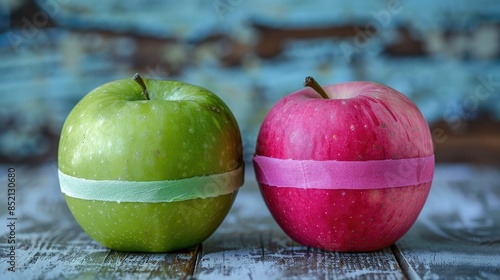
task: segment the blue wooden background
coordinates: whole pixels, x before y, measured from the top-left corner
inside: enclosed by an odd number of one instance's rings
[[[346,1],[317,0],[313,1],[217,0],[172,1],[160,0],[134,1],[68,0],[1,0],[0,5],[0,163],[38,162],[55,159],[59,132],[66,116],[79,99],[94,88],[108,81],[132,76],[136,72],[154,78],[181,80],[206,87],[221,96],[237,117],[244,139],[246,160],[250,158],[261,121],[272,105],[283,96],[301,88],[304,76],[313,75],[322,85],[351,80],[369,80],[386,84],[399,90],[416,102],[431,125],[446,123],[448,131],[458,134],[476,120],[493,122],[492,130],[499,131],[500,103],[500,1],[486,0],[400,1],[396,0]]]

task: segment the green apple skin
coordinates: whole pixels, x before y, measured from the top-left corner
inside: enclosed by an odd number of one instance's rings
[[[230,110],[219,97],[204,88],[176,81],[143,79],[149,93],[150,100],[146,100],[138,83],[131,79],[124,79],[105,84],[91,91],[74,107],[64,123],[60,139],[58,155],[58,167],[61,172],[74,177],[95,180],[151,181],[172,180],[222,173],[236,169],[243,164],[241,135],[236,121]],[[160,203],[96,201],[64,196],[74,217],[88,235],[108,248],[123,251],[164,252],[192,247],[206,239],[215,231],[227,214],[237,194],[233,193],[209,198]]]
[[[76,220],[88,235],[105,246],[115,250],[133,252],[166,252],[194,247],[209,237],[220,225],[230,209],[236,194],[236,192],[222,196],[202,199],[194,199],[185,201],[164,203],[120,203],[85,200],[65,196],[68,205]]]

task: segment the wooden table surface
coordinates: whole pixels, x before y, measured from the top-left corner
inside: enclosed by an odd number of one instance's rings
[[[1,219],[5,225],[1,226],[0,279],[191,279],[371,279],[500,279],[500,170],[495,167],[460,164],[438,164],[432,189],[425,207],[413,228],[396,244],[384,250],[367,253],[335,253],[300,246],[288,238],[273,220],[260,195],[251,170],[247,170],[246,183],[241,189],[230,213],[217,231],[201,245],[190,250],[164,254],[125,253],[107,250],[91,239],[82,231],[71,215],[60,193],[56,165],[52,163],[34,167],[16,167],[16,174],[16,272],[7,271],[10,251],[6,192],[8,166],[0,166],[0,181],[2,185]]]

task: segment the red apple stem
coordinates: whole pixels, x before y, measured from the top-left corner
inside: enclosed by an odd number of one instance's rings
[[[137,73],[135,75],[134,73],[133,80],[141,87],[142,91],[142,94],[146,100],[150,100],[149,94],[146,86],[141,76]]]
[[[321,97],[325,99],[329,99],[329,97],[323,89],[317,82],[313,77],[309,76],[305,78],[304,85],[310,87],[316,91]]]

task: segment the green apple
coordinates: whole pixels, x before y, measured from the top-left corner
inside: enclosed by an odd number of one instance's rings
[[[58,156],[58,165],[60,172],[73,177],[90,180],[123,181],[151,181],[174,180],[224,173],[237,169],[243,165],[241,135],[236,121],[230,110],[218,96],[204,88],[176,81],[142,79],[136,74],[133,79],[118,80],[103,85],[88,93],[74,108],[66,119],[61,133]],[[226,216],[236,195],[236,191],[228,194],[173,202],[129,202],[90,200],[65,196],[66,201],[74,217],[88,235],[108,248],[123,251],[164,252],[192,247],[202,242],[214,232]]]

